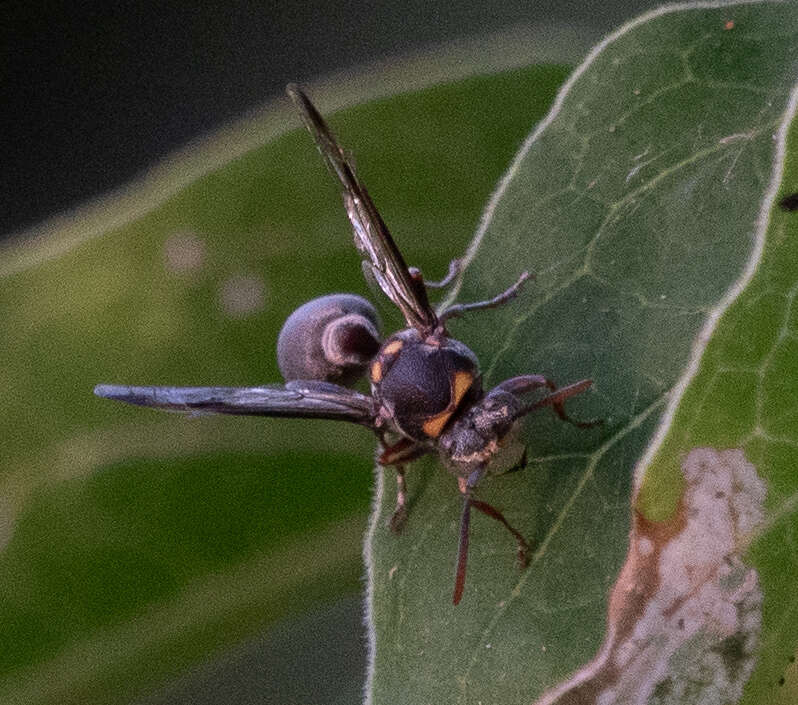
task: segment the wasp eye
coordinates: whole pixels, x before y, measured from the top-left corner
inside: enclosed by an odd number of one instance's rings
[[[334,294],[311,300],[292,313],[286,321],[278,337],[277,350],[278,365],[285,380],[321,380],[343,384],[350,384],[363,374],[367,366],[380,347],[379,320],[374,307],[362,297],[349,294]]]

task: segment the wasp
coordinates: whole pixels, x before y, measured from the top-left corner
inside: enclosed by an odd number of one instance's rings
[[[531,546],[496,507],[475,497],[475,490],[521,418],[542,407],[551,407],[560,418],[583,428],[593,424],[573,421],[564,411],[564,400],[591,387],[589,378],[561,387],[541,374],[525,374],[505,380],[488,391],[483,389],[478,360],[468,346],[448,335],[447,322],[470,312],[498,307],[515,298],[529,275],[525,271],[509,289],[486,301],[451,305],[437,312],[430,303],[427,288],[448,286],[461,272],[462,262],[455,259],[441,282],[426,282],[418,269],[408,266],[349,158],[310,99],[294,84],[286,88],[331,172],[340,183],[344,205],[362,261],[364,272],[402,313],[408,327],[382,339],[375,307],[361,297],[349,294],[326,295],[304,304],[288,318],[278,337],[277,358],[286,384],[251,387],[161,387],[100,384],[93,390],[97,396],[136,405],[183,412],[328,419],[359,424],[372,430],[380,441],[379,465],[396,468],[397,503],[389,524],[393,532],[400,533],[407,517],[406,465],[424,455],[437,452],[445,467],[455,475],[463,501],[452,603],[459,604],[465,585],[472,508],[500,522],[515,538],[520,565],[526,566]],[[369,396],[347,386],[366,375],[371,391]]]

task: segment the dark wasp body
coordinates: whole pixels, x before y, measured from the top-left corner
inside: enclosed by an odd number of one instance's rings
[[[407,266],[364,186],[357,179],[354,168],[317,110],[299,89],[291,85],[287,89],[326,162],[342,184],[344,204],[354,232],[355,243],[364,256],[363,267],[402,313],[409,327],[379,342],[379,322],[372,306],[362,298],[344,293],[321,297],[302,306],[286,322],[278,340],[278,362],[287,384],[244,388],[214,387],[136,387],[117,385],[97,385],[96,395],[135,404],[177,411],[342,420],[370,427],[377,435],[382,447],[379,464],[396,467],[398,488],[391,528],[400,532],[406,518],[405,465],[422,455],[437,452],[448,469],[456,476],[464,499],[453,602],[460,602],[465,584],[471,508],[478,510],[502,523],[516,539],[520,563],[526,564],[529,545],[495,507],[474,497],[475,489],[518,421],[533,410],[550,405],[563,420],[570,421],[563,409],[564,400],[590,387],[590,379],[559,388],[542,375],[524,375],[508,379],[486,392],[482,386],[478,360],[467,346],[447,334],[446,321],[467,312],[499,306],[516,296],[528,273],[503,293],[488,301],[450,306],[438,314],[429,303],[426,287],[447,285],[460,271],[456,260],[442,283],[425,283],[419,271]],[[371,386],[371,396],[344,387],[366,372]],[[539,389],[547,395],[525,402],[526,395]]]

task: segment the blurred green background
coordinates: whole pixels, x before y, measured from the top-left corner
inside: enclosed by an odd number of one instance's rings
[[[0,253],[0,312],[5,327],[0,352],[0,380],[8,403],[0,425],[3,490],[0,494],[0,631],[6,647],[0,656],[0,703],[356,702],[360,699],[365,652],[359,593],[362,587],[361,543],[370,501],[374,441],[365,430],[325,423],[176,417],[95,400],[89,392],[96,382],[240,385],[279,381],[273,346],[282,321],[299,303],[321,294],[343,289],[368,295],[335,186],[286,101],[278,101],[220,133],[185,149],[182,155],[110,199],[12,238]],[[581,51],[632,10],[617,6],[569,25],[551,8],[486,8],[439,18],[432,34],[410,31],[429,16],[419,5],[391,24],[376,13],[357,32],[319,31],[311,10],[275,43],[244,57],[243,9],[224,27],[201,15],[185,25],[180,66],[214,60],[240,76],[242,56],[264,87],[243,96],[250,84],[205,77],[206,104],[218,103],[219,114],[197,120],[203,101],[175,105],[169,121],[190,129],[161,131],[157,117],[139,134],[117,132],[115,151],[106,153],[99,124],[137,106],[121,127],[141,128],[143,109],[135,90],[116,105],[101,91],[87,97],[74,92],[115,44],[97,23],[93,31],[100,56],[78,55],[86,69],[72,77],[70,107],[59,113],[43,98],[35,105],[54,128],[52,141],[9,137],[21,157],[16,168],[10,150],[2,188],[10,230],[121,183],[160,155],[269,96],[288,78],[305,79],[340,68],[341,76],[314,84],[322,109],[386,95],[330,117],[343,143],[357,155],[359,169],[410,262],[436,277],[468,243],[486,200],[523,138],[544,112]],[[120,36],[157,26],[157,17],[142,15],[119,24]],[[351,66],[399,52],[411,53],[365,72]],[[210,58],[192,43],[192,32],[220,44]],[[159,58],[140,46],[139,80]],[[63,87],[63,64],[36,80]],[[148,87],[169,108],[168,78]],[[69,140],[71,112],[92,116]],[[381,309],[386,330],[399,326],[395,311]],[[493,36],[511,21],[531,25]],[[104,101],[100,116],[82,97]],[[338,9],[337,23],[353,21],[346,8]],[[264,25],[270,17],[262,8],[250,8]],[[91,46],[92,35],[80,34],[79,46]],[[301,58],[321,46],[315,63]],[[19,59],[20,78],[31,68]],[[80,150],[97,152],[83,163]],[[394,40],[379,39],[385,27]]]

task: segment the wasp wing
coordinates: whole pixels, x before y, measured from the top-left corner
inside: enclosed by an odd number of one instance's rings
[[[292,84],[285,89],[299,110],[304,123],[316,142],[319,150],[329,168],[339,180],[343,188],[343,201],[354,232],[356,246],[366,257],[371,270],[380,288],[401,311],[409,325],[425,333],[431,332],[437,324],[437,317],[429,302],[422,280],[411,275],[401,254],[366,189],[357,178],[354,167],[319,112],[304,93],[296,86]]]
[[[373,428],[374,415],[372,398],[355,391],[330,383],[318,381],[292,381],[283,386],[241,387],[165,387],[149,386],[97,385],[94,390],[96,396],[136,405],[194,414],[206,413],[279,417],[332,419],[352,422]]]

